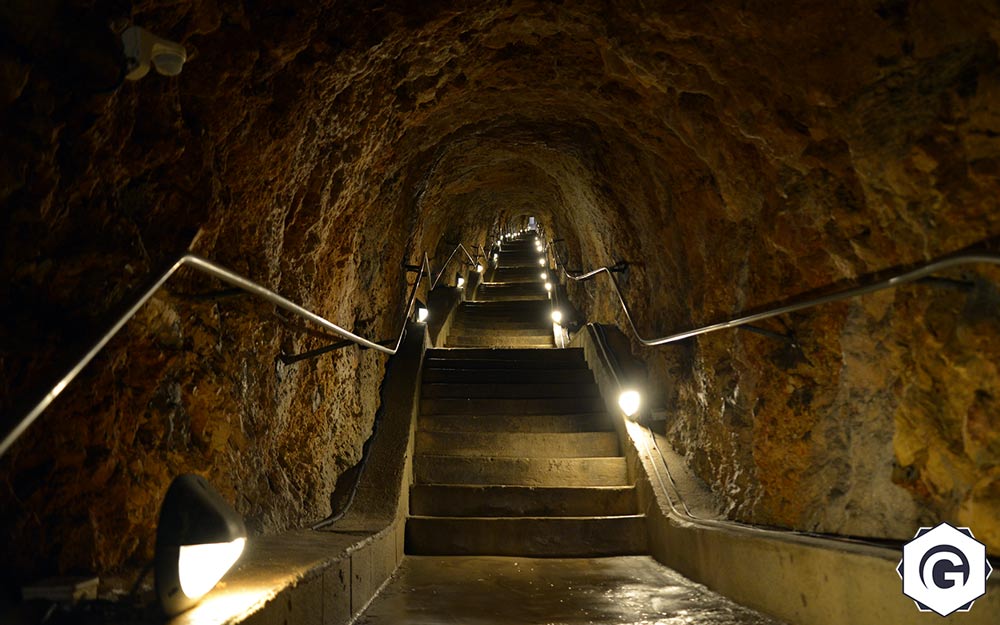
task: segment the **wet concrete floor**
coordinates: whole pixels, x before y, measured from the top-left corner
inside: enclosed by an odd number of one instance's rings
[[[636,556],[583,559],[545,559],[469,556],[407,556],[393,578],[356,622],[360,625],[431,625],[460,624],[505,625],[611,623],[617,624],[708,625],[779,625],[777,621],[734,603],[645,556]]]

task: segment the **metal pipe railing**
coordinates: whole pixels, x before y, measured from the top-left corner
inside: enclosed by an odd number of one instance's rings
[[[575,274],[566,269],[555,247],[551,245],[556,264],[566,278],[576,281],[586,281],[602,273],[608,275],[633,334],[640,343],[646,346],[658,346],[725,329],[735,328],[766,319],[826,304],[844,300],[917,281],[939,271],[969,264],[987,264],[1000,265],[1000,254],[984,252],[966,253],[935,259],[895,274],[890,277],[876,280],[857,286],[814,297],[799,296],[790,303],[771,307],[757,312],[743,311],[728,319],[652,338],[643,337],[635,325],[632,313],[614,273],[622,270],[622,262],[612,266],[604,266],[585,273]]]
[[[401,329],[393,347],[385,345],[386,341],[376,342],[351,332],[263,286],[212,261],[191,253],[185,253],[177,258],[131,301],[98,338],[48,389],[41,398],[33,402],[5,435],[0,445],[0,456],[4,455],[10,448],[108,343],[153,295],[180,269],[186,266],[218,279],[227,284],[271,303],[278,307],[315,324],[353,343],[390,355],[396,354],[405,336],[406,320],[410,316],[419,286],[425,274],[430,274],[430,263],[426,252],[411,292],[402,318]],[[464,245],[458,244],[432,282],[431,290],[437,285],[455,254],[460,248],[470,260],[475,264]]]

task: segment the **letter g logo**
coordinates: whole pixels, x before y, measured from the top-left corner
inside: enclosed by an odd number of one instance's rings
[[[961,551],[951,545],[940,545],[927,551],[920,561],[919,569],[921,580],[925,587],[929,587],[925,575],[929,563],[932,574],[932,582],[938,589],[949,589],[959,583],[963,586],[967,583],[970,573],[970,566],[967,558]]]

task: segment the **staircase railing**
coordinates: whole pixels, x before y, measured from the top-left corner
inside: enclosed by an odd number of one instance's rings
[[[396,354],[405,336],[406,320],[410,317],[420,284],[426,274],[431,274],[429,257],[424,253],[422,263],[414,268],[418,273],[402,316],[401,328],[395,341],[374,341],[351,332],[271,290],[212,261],[191,253],[184,253],[176,259],[133,298],[124,305],[123,309],[89,347],[53,382],[45,386],[41,398],[30,402],[19,418],[4,421],[14,423],[0,443],[0,456],[4,455],[10,448],[139,310],[182,267],[189,267],[215,278],[243,292],[250,294],[317,325],[345,339],[336,346],[355,344],[390,355]],[[475,263],[463,244],[458,244],[431,282],[431,290],[436,286],[457,252],[461,249],[474,267]]]
[[[625,269],[627,264],[620,262],[610,266],[603,266],[587,272],[576,273],[567,269],[559,257],[557,249],[551,240],[548,247],[552,250],[556,266],[566,278],[575,281],[586,281],[603,274],[608,276],[633,334],[640,343],[646,346],[657,346],[676,342],[721,330],[741,327],[766,319],[826,304],[849,299],[887,289],[894,288],[926,278],[939,271],[970,264],[987,264],[1000,265],[1000,254],[985,252],[968,252],[939,258],[901,270],[886,270],[892,273],[878,272],[875,278],[862,277],[862,284],[816,296],[806,294],[795,296],[785,303],[756,310],[741,311],[728,319],[666,334],[658,337],[644,337],[637,328],[630,308],[620,285],[614,274]]]

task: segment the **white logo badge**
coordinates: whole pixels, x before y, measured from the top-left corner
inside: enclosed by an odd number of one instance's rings
[[[946,523],[942,523],[933,528],[920,528],[913,539],[904,545],[902,558],[896,569],[903,582],[903,593],[914,601],[921,612],[932,611],[942,616],[947,616],[953,612],[967,612],[972,608],[973,602],[985,593],[987,579],[993,570],[987,558],[985,545],[975,539],[968,528],[956,528]]]

